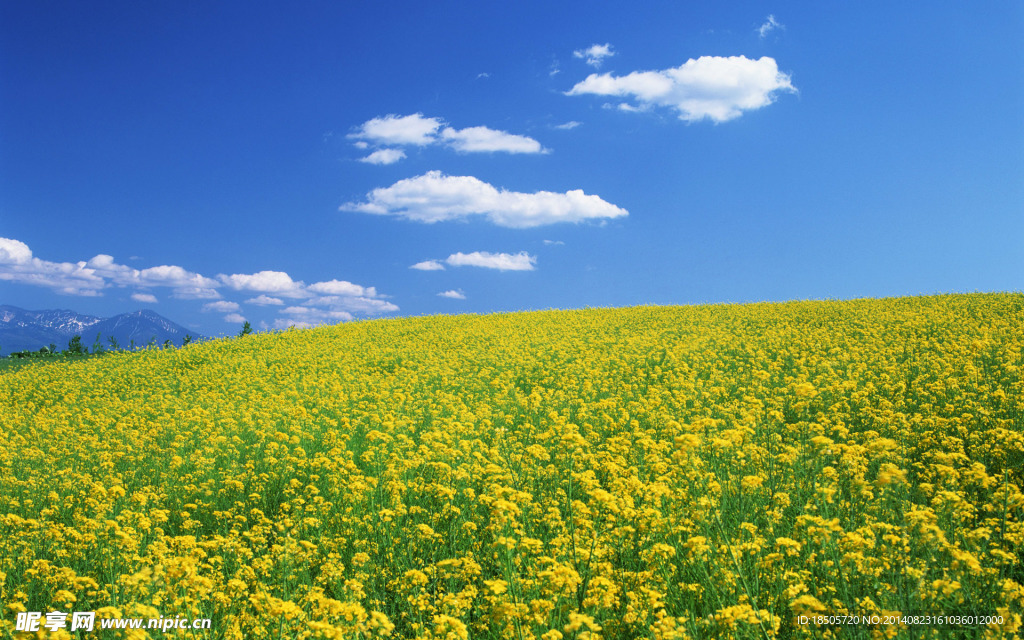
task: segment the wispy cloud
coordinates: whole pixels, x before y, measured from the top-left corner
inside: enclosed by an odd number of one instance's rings
[[[669,107],[677,111],[680,119],[691,122],[708,118],[715,122],[724,122],[739,117],[743,112],[761,108],[773,103],[778,92],[795,92],[790,76],[779,71],[776,61],[768,56],[754,61],[743,56],[723,57],[704,56],[698,59],[691,59],[679,67],[658,71],[638,71],[619,77],[608,74],[592,74],[574,86],[566,95],[574,96],[586,94],[623,97],[634,102],[621,103],[628,109],[642,109],[657,106]]]
[[[238,303],[224,300],[203,304],[202,311],[207,312],[211,311],[218,312],[225,312],[240,311],[240,306]]]
[[[765,21],[757,30],[760,38],[763,39],[771,32],[777,29],[783,29],[786,27],[778,22],[773,14],[770,14]]]
[[[281,311],[282,315],[287,316],[281,324],[292,326],[300,323],[306,327],[322,324],[329,324],[352,320],[354,316],[349,311],[341,310],[323,309],[305,306],[290,306]]]
[[[602,45],[595,44],[588,48],[574,51],[573,56],[577,58],[582,59],[589,65],[599,69],[605,58],[615,55],[611,48],[610,44],[606,43]]]
[[[426,271],[444,270],[444,265],[435,260],[427,260],[411,265],[410,268],[412,269]]]
[[[464,219],[480,215],[499,226],[514,228],[527,228],[562,222],[578,223],[588,220],[600,220],[628,216],[628,211],[605,201],[595,195],[587,195],[581,190],[573,190],[562,193],[543,191],[532,193],[515,192],[497,188],[472,176],[447,176],[438,171],[432,171],[417,177],[401,180],[389,187],[375,189],[368,194],[366,201],[361,203],[352,202],[341,205],[340,210],[394,216],[425,223]]]
[[[570,130],[575,128],[581,125],[582,123],[575,121],[570,121],[565,123],[553,126],[555,129],[562,130]]]
[[[395,163],[405,158],[406,156],[405,152],[399,149],[385,148],[372,152],[367,156],[360,159],[360,162],[379,165],[387,165]]]
[[[537,258],[523,251],[516,254],[502,253],[494,253],[478,251],[467,254],[460,252],[450,255],[445,262],[451,266],[471,266],[506,271],[531,271],[535,269]]]

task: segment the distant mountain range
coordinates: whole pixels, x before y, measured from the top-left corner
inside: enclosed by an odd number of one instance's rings
[[[153,339],[159,345],[170,339],[173,344],[180,346],[188,333],[197,341],[207,337],[192,332],[152,311],[141,310],[106,318],[80,314],[70,310],[53,310],[31,311],[8,305],[0,305],[0,355],[26,350],[35,351],[54,343],[59,350],[67,348],[69,340],[76,335],[80,335],[83,347],[91,350],[97,336],[105,349],[111,348],[109,338],[113,337],[121,348],[129,348],[134,341],[135,346],[144,346]]]

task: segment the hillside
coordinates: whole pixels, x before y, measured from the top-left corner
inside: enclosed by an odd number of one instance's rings
[[[619,638],[816,637],[838,626],[799,621],[814,614],[878,616],[875,622],[842,628],[842,638],[865,638],[915,626],[901,615],[972,614],[985,617],[917,627],[940,637],[1012,637],[1024,611],[1024,578],[1019,551],[1024,543],[1024,332],[1024,294],[975,294],[877,300],[579,310],[378,320],[230,339],[0,374],[0,575],[4,603],[31,611],[117,609],[124,615],[207,618],[223,637]]]

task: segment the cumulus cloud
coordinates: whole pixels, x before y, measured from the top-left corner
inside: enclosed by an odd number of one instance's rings
[[[595,44],[588,48],[574,51],[573,56],[580,59],[584,59],[587,64],[596,68],[599,68],[605,58],[615,55],[611,48],[610,44],[606,43],[602,45]]]
[[[252,298],[245,301],[246,304],[253,304],[262,306],[275,305],[283,305],[284,303],[282,299],[268,296],[264,294],[262,294],[256,297]]]
[[[763,39],[771,32],[777,29],[785,29],[784,25],[778,22],[773,14],[770,14],[765,21],[757,30],[760,38]]]
[[[137,271],[138,282],[146,286],[163,286],[179,288],[213,288],[217,286],[216,281],[175,265],[162,265]]]
[[[319,282],[309,286],[308,290],[319,294],[341,296],[362,296],[377,297],[376,290],[372,287],[367,288],[347,281],[331,280],[332,281]]]
[[[86,263],[81,261],[76,263],[46,261],[35,257],[27,244],[16,239],[0,238],[0,279],[24,284],[47,287],[63,294],[86,296],[98,296],[106,284],[105,279]]]
[[[432,171],[417,177],[401,180],[389,187],[375,189],[369,193],[365,202],[344,204],[339,209],[378,215],[390,215],[425,223],[464,219],[478,215],[499,226],[514,228],[527,228],[562,222],[578,223],[587,220],[599,220],[628,216],[626,210],[580,190],[572,190],[565,193],[542,191],[531,193],[515,192],[497,188],[472,176],[447,176],[438,171]]]
[[[405,152],[399,149],[387,148],[377,150],[365,157],[360,159],[361,162],[379,165],[387,165],[395,163],[406,157]]]
[[[446,259],[446,263],[451,266],[472,266],[507,271],[529,271],[534,270],[537,259],[524,251],[515,254],[501,253],[494,253],[477,251],[467,254],[460,252],[451,255]]]
[[[466,296],[459,290],[449,290],[436,294],[440,297],[448,298],[452,299],[465,300]]]
[[[348,136],[351,138],[379,145],[415,145],[422,146],[436,142],[435,134],[442,125],[442,121],[437,118],[428,118],[419,113],[406,116],[401,116],[390,114],[383,117],[374,118],[362,124],[357,131]]]
[[[441,132],[441,138],[455,150],[461,152],[500,152],[534,154],[547,152],[536,139],[525,136],[512,134],[482,126],[477,126],[458,130],[448,127]]]
[[[240,310],[240,305],[234,302],[221,300],[214,302],[203,304],[202,311],[229,312]]]
[[[427,271],[444,270],[444,265],[435,260],[427,260],[411,265],[410,268],[413,269]]]
[[[268,293],[274,293],[287,297],[303,297],[302,283],[292,280],[287,273],[277,271],[265,270],[252,274],[236,274],[228,275],[222,274],[218,275],[218,280],[224,285],[237,290],[244,290]]]
[[[242,315],[237,313],[230,313],[224,317],[224,320],[229,323],[242,323],[246,322],[246,318]]]
[[[532,138],[482,126],[477,126],[459,129],[448,126],[439,118],[428,118],[419,113],[406,116],[389,115],[372,119],[364,123],[349,137],[356,139],[355,145],[361,149],[367,149],[372,144],[376,146],[388,145],[369,154],[359,161],[381,165],[392,164],[406,157],[405,152],[394,146],[424,146],[442,144],[462,153],[493,153],[498,152],[524,154],[548,153],[538,141]]]
[[[697,59],[691,59],[679,67],[658,71],[638,71],[619,77],[608,74],[591,74],[565,94],[573,96],[586,94],[621,97],[634,101],[623,103],[633,110],[660,106],[675,109],[683,121],[692,122],[708,118],[717,123],[735,119],[747,111],[761,108],[773,103],[778,92],[796,92],[789,75],[779,71],[776,61],[768,56],[753,60],[742,56],[724,57],[704,56]]]
[[[103,289],[111,287],[170,288],[175,299],[214,300],[202,306],[203,311],[236,312],[240,310],[239,303],[222,299],[218,289],[227,288],[239,291],[252,291],[261,294],[245,301],[249,304],[284,306],[282,297],[304,300],[308,306],[319,307],[323,317],[332,318],[354,313],[374,314],[397,311],[398,307],[377,292],[375,288],[335,279],[309,284],[294,280],[285,272],[268,270],[250,274],[219,275],[215,278],[210,278],[175,265],[161,265],[140,270],[117,263],[112,256],[100,254],[87,261],[74,263],[45,261],[35,257],[26,243],[14,239],[0,238],[0,279],[50,288],[62,293],[83,296],[100,296]],[[140,302],[154,303],[158,300],[152,293],[134,292],[130,298]]]
[[[32,253],[28,245],[18,240],[5,238],[0,238],[0,264],[10,265],[15,264],[26,264],[32,260]]]

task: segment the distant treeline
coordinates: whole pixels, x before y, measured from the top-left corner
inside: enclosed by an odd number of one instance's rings
[[[128,345],[121,345],[114,336],[108,336],[104,347],[101,335],[97,334],[91,350],[83,344],[81,335],[74,335],[69,341],[66,349],[58,350],[57,345],[53,343],[42,347],[38,351],[25,350],[11,353],[6,357],[16,359],[30,358],[67,357],[94,355],[122,351],[133,351],[144,348],[172,348],[176,346],[172,340],[168,339],[159,345],[154,335],[146,344],[137,344],[134,339],[130,340]],[[237,337],[243,337],[252,333],[252,327],[246,320]],[[191,334],[186,334],[182,341],[182,348],[196,340]]]
[[[137,344],[134,339],[130,340],[128,345],[121,345],[114,336],[109,336],[106,341],[108,345],[104,345],[98,333],[91,349],[83,344],[81,335],[74,335],[69,341],[66,348],[59,350],[56,344],[52,343],[36,351],[26,350],[11,353],[6,357],[19,359],[26,358],[43,358],[60,356],[65,357],[92,355],[121,351],[132,351],[142,348],[171,348],[176,345],[169,339],[165,340],[162,344],[158,344],[155,335],[145,344]],[[182,346],[189,344],[194,339],[190,334],[186,334],[182,342]]]

